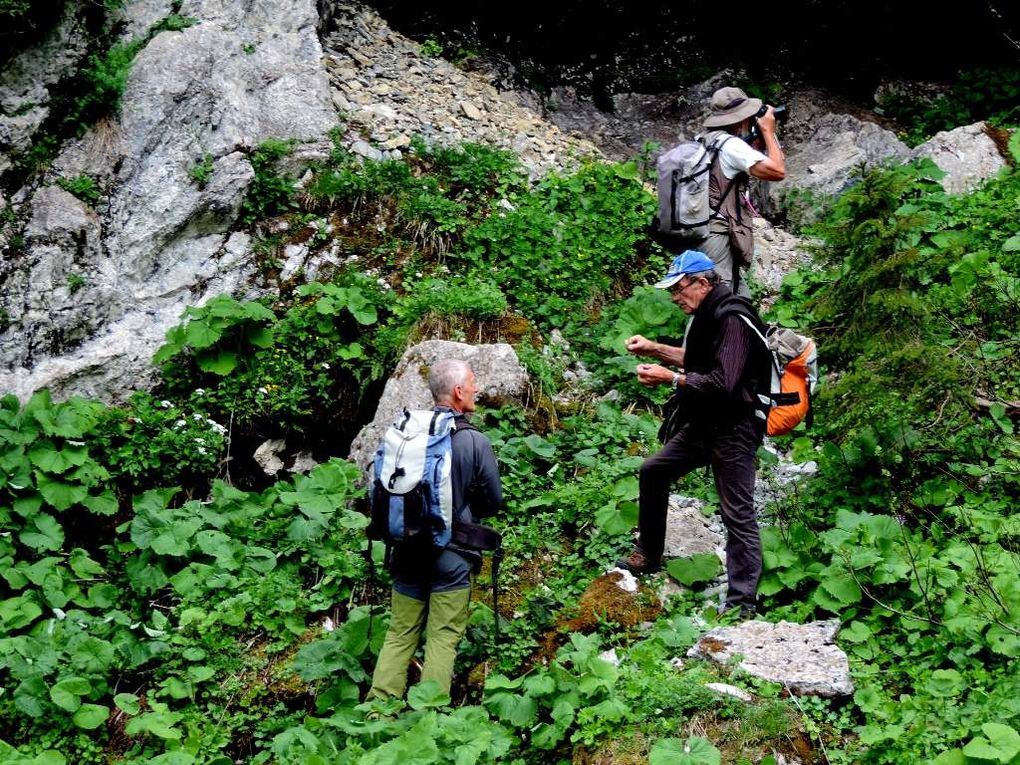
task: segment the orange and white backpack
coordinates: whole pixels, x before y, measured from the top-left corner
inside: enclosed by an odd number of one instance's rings
[[[761,412],[767,419],[767,435],[774,436],[787,434],[806,418],[809,427],[812,419],[811,398],[817,386],[818,372],[816,347],[814,341],[789,329],[775,325],[767,325],[764,336],[750,318],[743,313],[738,314],[767,347],[772,360],[772,373],[768,392],[759,392],[758,396],[763,406]]]

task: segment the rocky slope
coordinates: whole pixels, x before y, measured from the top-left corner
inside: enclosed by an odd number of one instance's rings
[[[351,2],[269,1],[253,5],[235,0],[185,0],[176,12],[197,22],[184,30],[156,33],[134,60],[118,117],[104,120],[62,147],[49,170],[20,189],[0,189],[7,223],[0,227],[0,389],[24,397],[47,386],[59,397],[79,392],[112,401],[149,382],[151,354],[184,309],[223,291],[250,297],[263,292],[248,229],[239,223],[239,211],[254,177],[251,154],[266,139],[297,139],[290,170],[326,155],[330,130],[342,123],[342,142],[353,151],[376,160],[405,150],[415,135],[440,143],[477,141],[515,150],[534,176],[591,157],[630,158],[637,143],[696,133],[707,96],[726,74],[676,96],[620,96],[617,114],[609,117],[576,102],[545,113],[533,95],[499,91],[482,73],[462,71],[445,60],[424,56],[418,44],[392,31],[377,14]],[[822,94],[804,93],[791,103],[792,118],[785,133],[790,167],[787,181],[761,191],[766,214],[793,188],[822,198],[847,186],[858,166],[924,154],[951,171],[944,182],[952,192],[967,188],[1003,165],[994,143],[979,125],[958,130],[909,152],[892,132],[873,121],[838,112]],[[51,38],[13,60],[0,77],[0,143],[7,160],[35,140],[59,86],[84,56],[79,25],[73,15],[59,24]],[[762,222],[759,278],[775,290],[784,272],[804,254],[797,240]],[[138,0],[124,6],[123,38],[139,37],[172,8],[162,0]],[[85,203],[56,184],[85,174],[96,180],[99,198]],[[204,186],[192,176],[199,162],[210,167]]]

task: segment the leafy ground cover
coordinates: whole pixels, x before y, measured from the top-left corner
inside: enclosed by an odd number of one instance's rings
[[[676,338],[684,328],[662,293],[643,286],[669,259],[641,238],[653,205],[633,165],[588,165],[530,186],[512,156],[479,146],[414,150],[402,162],[364,163],[338,148],[300,191],[277,169],[290,144],[281,140],[261,147],[244,223],[260,242],[265,275],[280,287],[275,299],[243,303],[224,295],[187,312],[155,357],[162,384],[118,408],[39,395],[23,405],[8,396],[0,407],[0,567],[7,587],[0,598],[0,760],[15,763],[152,763],[159,765],[250,763],[775,763],[779,754],[806,762],[1010,763],[1019,756],[1020,559],[1017,552],[1020,449],[1015,435],[1020,299],[1020,176],[1012,169],[968,197],[947,198],[925,164],[870,174],[844,195],[814,232],[826,244],[815,268],[789,276],[774,316],[817,337],[827,373],[814,428],[779,443],[797,459],[819,465],[814,480],[788,488],[766,512],[766,618],[839,618],[858,690],[850,700],[791,699],[781,688],[702,661],[672,664],[715,619],[702,588],[716,570],[675,569],[687,586],[663,604],[648,586],[625,608],[608,598],[600,576],[632,540],[639,462],[655,446],[656,400],[635,384],[620,341],[633,332]],[[477,420],[497,448],[507,496],[502,644],[493,647],[493,615],[483,572],[451,699],[420,683],[403,702],[360,704],[386,624],[383,574],[374,587],[366,569],[362,496],[354,466],[340,459],[407,341],[436,330],[456,339],[513,341],[537,384],[528,405],[484,408]],[[310,449],[322,464],[307,475],[271,482],[247,458],[269,436]],[[281,277],[281,250],[296,242],[344,264],[315,282]],[[752,704],[714,693],[704,684],[718,679],[751,691]],[[712,480],[698,472],[683,489],[714,506]],[[568,384],[563,372],[581,360],[592,374]],[[553,328],[564,335],[570,350],[550,342]]]

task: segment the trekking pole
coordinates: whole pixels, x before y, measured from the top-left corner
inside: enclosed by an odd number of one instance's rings
[[[494,653],[498,662],[499,656],[499,651],[500,633],[499,624],[500,616],[498,606],[498,572],[500,563],[503,557],[504,551],[502,545],[493,551],[492,568],[493,603],[494,623]]]

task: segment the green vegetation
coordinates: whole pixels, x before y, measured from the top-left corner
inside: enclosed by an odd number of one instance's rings
[[[0,405],[0,567],[9,590],[0,601],[0,697],[4,762],[193,765],[281,763],[739,763],[773,765],[782,756],[831,763],[1010,763],[1020,754],[1020,603],[1018,539],[1020,354],[1020,174],[1010,169],[968,197],[945,196],[930,162],[867,174],[811,230],[823,243],[816,268],[790,274],[771,317],[817,338],[826,375],[812,432],[797,431],[777,444],[819,471],[766,509],[764,602],[767,619],[839,618],[857,689],[851,700],[790,699],[784,689],[727,667],[694,660],[673,664],[717,618],[705,591],[720,572],[715,556],[694,556],[667,567],[684,589],[663,602],[647,587],[626,598],[602,573],[629,546],[637,512],[637,468],[655,444],[657,398],[637,385],[621,339],[636,332],[663,339],[683,335],[683,321],[664,293],[644,286],[669,258],[641,237],[654,201],[642,188],[636,165],[590,165],[529,185],[513,156],[480,146],[433,150],[416,141],[401,161],[365,162],[337,148],[300,190],[277,168],[292,146],[275,140],[251,152],[257,178],[243,210],[267,277],[279,272],[285,246],[298,244],[338,265],[311,283],[291,276],[271,298],[244,302],[224,295],[187,311],[156,356],[160,385],[116,408],[76,399],[56,405],[43,392],[21,407],[11,396]],[[413,686],[406,701],[360,703],[386,626],[385,573],[367,576],[359,468],[337,458],[372,412],[383,382],[408,341],[423,335],[514,343],[535,384],[526,407],[491,401],[475,418],[498,452],[506,497],[501,643],[496,649],[484,570],[450,699],[428,684]],[[262,440],[281,437],[323,462],[310,473],[274,483],[249,458]],[[711,511],[718,502],[710,477],[698,472],[683,485]],[[705,688],[713,680],[737,685],[755,695],[748,704]],[[591,373],[567,387],[563,373],[582,361]],[[570,351],[551,342],[553,328],[563,334]]]
[[[101,192],[95,179],[88,175],[80,175],[73,178],[62,178],[58,179],[57,184],[61,187],[87,204],[93,207],[97,205],[101,198]]]
[[[905,126],[901,136],[911,147],[920,144],[935,133],[983,120],[994,126],[1016,125],[1020,120],[1020,69],[982,69],[961,71],[944,93],[932,96],[913,96],[903,93],[892,93],[879,104],[884,113]]]
[[[212,174],[214,162],[211,154],[206,153],[200,162],[190,168],[188,173],[190,177],[201,190],[205,188]]]

